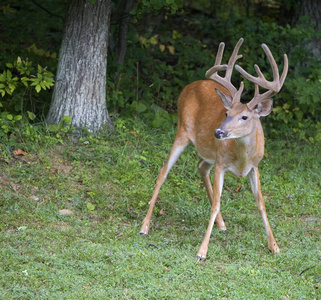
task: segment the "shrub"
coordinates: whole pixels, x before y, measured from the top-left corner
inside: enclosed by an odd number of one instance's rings
[[[32,124],[36,119],[37,109],[37,105],[41,98],[43,91],[49,90],[53,85],[54,81],[52,73],[39,65],[35,68],[32,62],[27,60],[22,60],[19,56],[14,63],[6,63],[7,68],[0,74],[0,93],[2,97],[0,104],[0,138],[3,143],[8,142],[10,138],[17,140],[25,137],[32,139],[30,140],[40,139],[40,135]]]

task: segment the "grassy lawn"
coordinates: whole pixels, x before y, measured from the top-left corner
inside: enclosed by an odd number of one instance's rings
[[[280,255],[273,256],[269,253],[262,220],[256,208],[247,178],[238,179],[226,174],[221,210],[228,229],[223,233],[213,230],[206,262],[197,262],[196,254],[205,234],[210,214],[210,206],[196,167],[198,157],[192,146],[186,150],[171,172],[160,193],[160,198],[155,209],[149,237],[143,238],[139,235],[140,225],[145,215],[159,169],[168,156],[175,134],[175,130],[154,129],[138,120],[118,120],[117,133],[99,138],[88,137],[75,143],[67,141],[62,145],[51,143],[39,144],[28,143],[22,147],[28,154],[24,156],[0,161],[0,299],[287,299],[321,299],[321,279],[321,168],[320,145],[306,144],[284,139],[278,140],[266,139],[266,156],[260,164],[261,182],[271,227],[281,251]]]

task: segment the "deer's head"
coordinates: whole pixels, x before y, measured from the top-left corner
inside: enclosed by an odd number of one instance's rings
[[[247,104],[241,103],[241,97],[244,86],[242,81],[238,90],[231,82],[231,76],[236,60],[242,57],[242,55],[238,55],[238,51],[244,40],[241,38],[236,45],[227,65],[221,65],[224,48],[224,43],[220,43],[214,66],[206,72],[206,77],[220,84],[230,92],[231,96],[217,89],[216,92],[219,95],[224,106],[227,110],[226,115],[226,119],[219,128],[215,129],[215,137],[219,139],[238,138],[250,134],[256,127],[257,121],[260,117],[269,115],[272,110],[273,102],[271,98],[279,92],[283,84],[287,74],[288,68],[288,60],[286,54],[284,54],[284,66],[282,74],[280,79],[278,68],[272,54],[267,45],[262,44],[262,47],[267,56],[272,68],[273,74],[273,81],[266,80],[259,67],[255,64],[255,69],[259,77],[255,77],[249,74],[237,64],[234,68],[242,74],[245,78],[254,83],[255,87],[255,91],[253,99]],[[218,71],[225,71],[225,76],[222,77],[217,74]],[[261,95],[259,91],[259,87],[268,90]]]

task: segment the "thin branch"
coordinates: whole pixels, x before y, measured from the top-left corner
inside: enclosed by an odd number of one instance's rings
[[[64,20],[64,18],[62,16],[52,13],[47,9],[40,4],[33,0],[32,0],[32,4],[33,3],[40,8],[46,12],[51,16],[60,18],[63,22]]]
[[[163,249],[162,248],[156,245],[151,243],[147,243],[147,245],[152,246],[158,249],[159,250]]]
[[[279,270],[275,268],[275,269],[277,272],[281,272],[286,271],[294,267],[293,266],[283,269]]]
[[[305,269],[298,274],[298,276],[301,276],[304,272],[308,271],[308,270],[313,268],[317,266],[315,265],[310,267],[309,267]]]

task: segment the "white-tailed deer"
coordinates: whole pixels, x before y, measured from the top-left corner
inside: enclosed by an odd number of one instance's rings
[[[284,65],[282,74],[280,79],[277,65],[268,47],[262,43],[263,49],[271,65],[273,73],[273,81],[267,81],[257,65],[254,66],[259,77],[254,77],[236,64],[235,69],[255,85],[255,91],[253,99],[247,105],[240,102],[243,89],[243,81],[238,90],[231,82],[231,76],[236,60],[243,56],[237,54],[244,39],[240,38],[226,66],[221,64],[224,48],[224,43],[220,43],[214,66],[206,72],[206,78],[211,80],[204,80],[193,82],[185,87],[178,98],[178,125],[176,137],[171,150],[169,158],[161,169],[157,180],[153,195],[149,203],[149,208],[140,232],[143,236],[148,234],[153,210],[160,189],[170,170],[188,144],[192,142],[195,146],[201,158],[197,166],[199,170],[211,204],[211,215],[206,234],[197,254],[198,258],[205,260],[212,228],[215,222],[220,230],[227,230],[220,212],[220,200],[225,172],[229,171],[237,177],[249,176],[251,188],[257,204],[258,209],[262,217],[268,241],[268,246],[272,253],[278,253],[279,249],[272,232],[267,216],[264,202],[261,191],[260,180],[258,165],[264,154],[264,136],[260,120],[260,116],[267,116],[272,110],[272,97],[280,91],[286,77],[288,69],[288,59],[284,53]],[[210,180],[209,173],[214,165],[214,181],[212,189]],[[225,71],[225,77],[218,75],[217,71]],[[259,87],[266,89],[264,93],[260,94]]]

